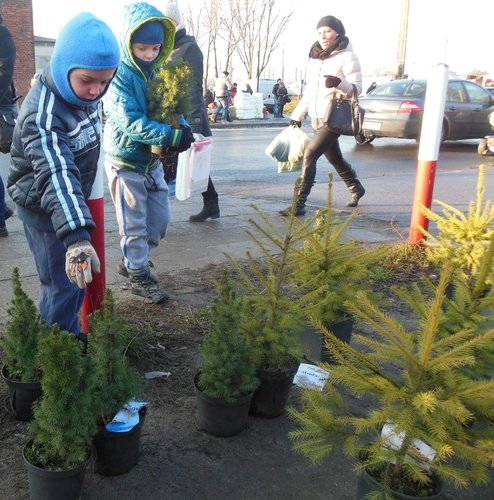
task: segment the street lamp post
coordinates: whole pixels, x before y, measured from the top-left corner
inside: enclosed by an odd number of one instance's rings
[[[406,50],[407,38],[408,24],[409,6],[410,0],[402,0],[402,7],[400,25],[400,29],[398,49],[397,70],[396,79],[400,79],[404,78],[405,72],[405,62]]]

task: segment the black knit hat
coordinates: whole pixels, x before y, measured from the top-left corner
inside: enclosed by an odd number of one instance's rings
[[[316,29],[323,27],[329,27],[335,31],[341,36],[344,36],[346,32],[343,23],[337,18],[333,16],[329,15],[322,18],[319,21]]]

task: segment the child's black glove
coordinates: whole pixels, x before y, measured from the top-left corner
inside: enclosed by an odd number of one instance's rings
[[[341,79],[339,77],[331,75],[325,75],[325,84],[326,88],[332,88],[336,87],[341,83]]]
[[[195,142],[192,131],[190,127],[186,127],[181,130],[181,133],[182,131],[180,142],[178,146],[177,147],[178,152],[183,152],[189,149],[192,143]]]

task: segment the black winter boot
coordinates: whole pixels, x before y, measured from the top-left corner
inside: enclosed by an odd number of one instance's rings
[[[361,197],[365,195],[365,189],[357,178],[356,172],[349,163],[343,160],[342,164],[339,168],[335,167],[339,175],[349,189],[351,193],[351,200],[345,204],[348,207],[354,207],[358,206],[358,202]]]
[[[220,211],[218,203],[218,198],[213,198],[215,199],[204,200],[204,205],[202,210],[198,213],[189,217],[189,221],[194,222],[205,222],[208,218],[215,219],[220,218]]]
[[[301,184],[294,215],[298,217],[298,216],[302,216],[306,214],[306,206],[305,208],[307,198],[314,184],[313,180],[308,182],[304,180]],[[285,209],[284,209],[279,212],[282,216],[289,216],[293,210],[291,206]]]
[[[348,186],[351,193],[351,201],[347,202],[346,205],[348,207],[357,207],[359,199],[364,196],[365,192],[364,188],[358,179],[355,179],[355,180],[353,184],[354,185]]]

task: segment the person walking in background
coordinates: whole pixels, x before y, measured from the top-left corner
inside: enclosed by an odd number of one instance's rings
[[[90,194],[97,173],[100,150],[101,126],[101,99],[107,90],[120,61],[118,42],[110,28],[102,21],[87,12],[72,18],[59,33],[50,61],[23,101],[15,129],[11,151],[11,163],[7,184],[8,193],[16,204],[17,216],[22,220],[28,244],[33,255],[40,281],[39,306],[40,315],[48,325],[56,324],[83,339],[77,317],[84,298],[86,283],[92,282],[92,272],[99,272],[99,259],[91,243],[91,231],[96,227],[86,202]]]
[[[306,75],[306,84],[302,98],[291,115],[291,125],[301,126],[301,122],[307,114],[311,117],[311,124],[314,134],[304,152],[302,173],[303,179],[299,190],[296,211],[297,216],[305,215],[306,210],[305,205],[315,180],[317,161],[323,154],[333,166],[350,191],[351,199],[345,206],[356,207],[360,198],[365,194],[365,189],[357,178],[357,174],[350,164],[343,158],[338,140],[339,135],[331,131],[326,124],[326,116],[330,98],[335,93],[341,93],[350,96],[355,92],[359,95],[362,85],[361,67],[359,60],[353,51],[342,22],[336,17],[330,15],[322,18],[317,24],[317,40],[310,49]],[[283,215],[289,215],[291,207],[280,212]]]
[[[249,93],[251,95],[253,94],[253,90],[249,83],[247,83],[246,82],[245,87],[243,90],[244,93]]]
[[[209,107],[213,102],[214,104],[214,95],[212,89],[208,88],[205,91],[204,96],[204,100],[206,107]]]
[[[215,96],[218,106],[212,116],[212,120],[216,123],[219,112],[222,112],[222,123],[226,123],[229,119],[229,92],[232,87],[232,84],[228,78],[229,72],[225,70],[223,72],[223,76],[217,78],[215,85]]]
[[[277,101],[278,117],[284,118],[284,117],[283,113],[285,104],[288,102],[288,92],[286,87],[285,86],[283,81],[280,81],[277,91]]]
[[[232,86],[232,87],[229,92],[229,104],[230,106],[234,106],[234,99],[236,95],[238,90],[237,87],[237,83],[233,83]],[[231,121],[230,119],[229,121]]]
[[[156,122],[148,118],[147,82],[152,79],[171,53],[175,34],[175,25],[156,8],[144,2],[137,2],[124,6],[124,22],[120,45],[122,61],[104,101],[104,109],[107,116],[104,145],[106,156],[105,167],[108,179],[110,193],[115,206],[121,239],[120,244],[123,255],[119,268],[119,273],[130,280],[129,288],[132,293],[156,304],[169,299],[168,293],[159,283],[159,279],[149,260],[150,253],[165,236],[171,216],[168,189],[159,155],[151,153],[151,145],[175,148],[179,151],[186,151],[193,141],[192,131],[184,118],[180,118],[181,128],[174,128],[169,124]]]
[[[203,96],[203,55],[194,36],[187,34],[178,5],[175,0],[170,0],[165,7],[164,14],[176,23],[176,31],[174,48],[169,58],[170,61],[182,60],[191,68],[193,84],[190,89],[191,112],[186,117],[194,133],[201,134],[205,137],[210,137],[212,134],[208,119],[207,110]],[[203,222],[210,218],[215,220],[221,216],[218,201],[218,196],[211,178],[209,176],[207,190],[202,193],[203,201],[203,208],[199,213],[190,216],[189,221],[194,222]],[[178,153],[172,152],[167,154],[165,160],[167,167],[165,171],[165,180],[169,175],[176,176]]]
[[[278,96],[278,89],[281,81],[280,77],[274,86],[273,85],[272,92],[274,104],[273,107],[273,116],[275,117],[279,117]]]
[[[377,87],[377,84],[374,80],[368,88],[367,87],[366,94],[368,94]]]
[[[16,55],[16,48],[14,39],[8,27],[4,25],[3,20],[0,13],[0,112],[2,107],[6,107],[13,109],[13,113],[17,116],[17,109],[15,89],[13,81],[14,70]],[[0,237],[8,237],[8,232],[5,221],[13,215],[13,211],[6,205],[5,198],[5,187],[2,179],[0,176]],[[8,137],[0,137],[0,152],[7,154],[10,150],[10,133]]]

